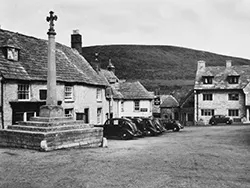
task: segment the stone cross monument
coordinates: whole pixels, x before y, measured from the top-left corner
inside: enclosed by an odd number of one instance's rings
[[[41,107],[40,110],[39,116],[42,117],[53,118],[57,117],[61,117],[64,115],[62,107],[57,105],[57,101],[56,82],[56,56],[55,37],[56,33],[54,27],[54,21],[58,20],[57,19],[57,16],[52,14],[54,14],[53,10],[48,13],[51,15],[46,18],[47,22],[49,22],[49,29],[47,33],[48,35],[48,52],[47,81],[47,94],[46,105]]]
[[[34,149],[42,151],[49,151],[57,149],[67,148],[74,147],[95,147],[106,144],[103,140],[103,129],[99,127],[95,127],[91,124],[87,124],[80,120],[74,120],[73,117],[65,117],[63,111],[64,113],[62,106],[57,105],[56,82],[56,58],[55,37],[56,33],[54,27],[54,22],[57,18],[51,10],[50,15],[46,18],[49,23],[48,38],[48,64],[47,87],[47,96],[46,105],[40,107],[39,117],[31,117],[29,121],[23,121],[16,125],[12,125],[7,127],[9,128],[0,131],[0,146],[10,147],[14,147],[27,148]]]

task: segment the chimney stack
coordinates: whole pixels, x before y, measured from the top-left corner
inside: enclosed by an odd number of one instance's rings
[[[201,60],[197,62],[197,70],[204,69],[205,69],[206,65],[206,62],[202,60]]]
[[[99,54],[97,53],[95,53],[95,58],[93,63],[93,67],[96,72],[99,72],[100,70],[100,65],[98,57]]]
[[[115,75],[115,68],[111,61],[111,59],[109,59],[109,63],[107,67],[107,70],[112,71]]]
[[[78,28],[77,30],[73,30],[73,34],[71,36],[71,48],[73,48],[77,50],[81,55],[82,53],[82,38],[81,33],[80,35]]]
[[[226,68],[228,68],[232,66],[232,61],[230,60],[226,60]]]

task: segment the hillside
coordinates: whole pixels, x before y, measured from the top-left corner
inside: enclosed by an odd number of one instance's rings
[[[233,65],[243,65],[250,64],[250,60],[234,57],[227,56],[185,48],[172,46],[160,46],[138,45],[107,45],[103,46],[99,46],[83,47],[83,56],[91,63],[94,59],[94,53],[99,52],[99,59],[102,68],[106,68],[108,64],[108,59],[111,58],[113,63],[116,68],[116,74],[120,79],[133,80],[138,80],[142,82],[147,89],[151,91],[160,90],[160,93],[170,94],[169,93],[184,89],[186,90],[192,88],[194,81],[196,70],[198,60],[205,60],[209,66],[225,66],[225,61],[229,59],[233,60]]]

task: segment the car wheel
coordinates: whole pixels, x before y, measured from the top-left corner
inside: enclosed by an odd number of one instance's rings
[[[212,120],[211,125],[216,125],[216,123],[217,122],[213,121]]]
[[[232,122],[231,121],[227,121],[226,124],[231,124]]]
[[[181,129],[179,127],[175,127],[173,130],[175,132],[177,132]]]
[[[126,131],[122,131],[120,135],[120,137],[122,140],[126,140],[131,139],[131,137]]]

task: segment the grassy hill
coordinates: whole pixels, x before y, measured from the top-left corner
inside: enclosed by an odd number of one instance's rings
[[[197,64],[197,60],[205,60],[209,66],[225,66],[225,60],[231,59],[234,65],[243,65],[250,64],[250,60],[234,57],[226,56],[208,52],[185,48],[172,46],[163,46],[141,45],[106,45],[100,46],[83,47],[83,56],[91,63],[94,59],[94,53],[99,52],[99,60],[103,69],[107,67],[109,58],[111,58],[113,63],[116,68],[116,74],[120,79],[133,80],[140,80],[148,90],[153,91],[157,90],[161,93],[170,94],[168,93],[180,91],[185,92],[193,87]]]

